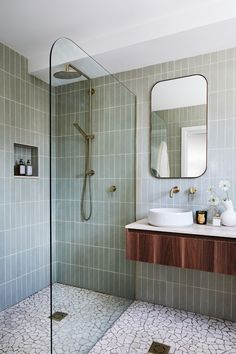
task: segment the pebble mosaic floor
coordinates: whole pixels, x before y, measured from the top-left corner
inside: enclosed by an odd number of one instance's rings
[[[128,300],[87,290],[59,284],[53,285],[53,303],[54,311],[61,311],[69,314],[60,322],[53,321],[53,353],[58,354],[84,354],[88,352],[107,330],[127,308],[132,303]],[[50,321],[48,317],[50,315],[49,302],[49,288],[46,288],[4,311],[0,312],[0,354],[50,354]]]
[[[146,354],[153,340],[154,341],[166,344],[171,347],[169,354],[236,354],[236,323],[234,323],[175,309],[143,302],[135,301],[124,313],[106,333],[102,339],[96,344],[90,352],[90,354]]]
[[[129,306],[132,301],[121,298],[94,292],[89,290],[60,285],[56,285],[55,289],[53,292],[53,302],[55,310],[68,313],[68,316],[64,318],[61,322],[57,322],[53,321],[53,346],[55,354],[86,354]]]
[[[136,301],[130,305],[130,301],[112,296],[101,294],[87,290],[59,284],[54,284],[53,289],[53,296],[54,310],[69,313],[61,322],[53,322],[53,338],[54,348],[53,353],[58,354],[146,354],[153,340],[171,346],[169,354],[236,354],[236,323],[212,318],[148,303]],[[49,354],[50,333],[49,308],[49,287],[6,310],[0,313],[0,354]]]

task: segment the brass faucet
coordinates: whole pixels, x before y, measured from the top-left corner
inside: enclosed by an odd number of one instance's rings
[[[173,198],[173,194],[175,194],[180,192],[180,188],[177,186],[175,186],[171,188],[169,193],[169,197],[172,198]]]

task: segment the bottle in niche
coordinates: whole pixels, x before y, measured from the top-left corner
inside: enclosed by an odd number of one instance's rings
[[[19,175],[25,175],[26,171],[26,167],[24,162],[23,159],[20,159],[19,166]]]
[[[32,168],[31,161],[29,160],[27,160],[26,171],[26,175],[28,176],[32,176]]]

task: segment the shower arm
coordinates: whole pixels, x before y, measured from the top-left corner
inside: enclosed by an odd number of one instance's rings
[[[84,76],[88,81],[89,79],[89,83],[91,79],[85,74],[83,73],[85,72],[83,72],[74,66],[74,65],[70,63],[68,64],[67,64],[69,68],[71,68],[75,71],[81,73],[83,77]]]

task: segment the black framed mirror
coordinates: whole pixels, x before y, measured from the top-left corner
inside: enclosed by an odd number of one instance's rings
[[[204,76],[198,74],[194,75],[170,79],[158,82],[153,87],[151,91],[151,114],[150,135],[151,139],[150,144],[150,165],[152,175],[157,178],[188,178],[199,177],[206,171],[207,165],[207,82]]]

